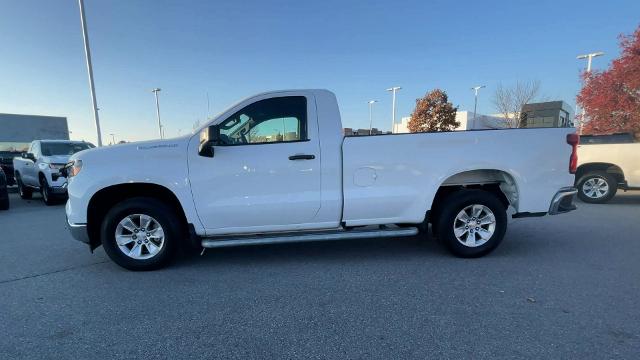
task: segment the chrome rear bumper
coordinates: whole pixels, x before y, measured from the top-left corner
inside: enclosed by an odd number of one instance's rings
[[[575,210],[577,208],[574,203],[577,195],[577,189],[573,187],[566,187],[560,189],[552,199],[548,214],[551,215],[561,214]]]

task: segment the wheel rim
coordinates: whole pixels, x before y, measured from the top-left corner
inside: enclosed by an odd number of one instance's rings
[[[469,247],[477,247],[483,245],[490,240],[495,231],[496,223],[496,218],[493,212],[486,206],[479,204],[473,204],[462,209],[457,215],[454,221],[453,228],[456,239],[463,245]]]
[[[144,214],[132,214],[121,220],[116,227],[115,234],[116,243],[120,251],[129,257],[138,260],[143,260],[151,258],[158,254],[163,248],[165,241],[165,237],[163,229],[159,222],[151,216]]]
[[[49,197],[49,195],[48,190],[46,186],[43,186],[42,189],[42,193],[44,201],[48,201]]]
[[[599,177],[591,178],[584,182],[582,189],[583,194],[591,198],[595,199],[599,199],[607,195],[609,191],[609,185],[607,181],[603,178]]]

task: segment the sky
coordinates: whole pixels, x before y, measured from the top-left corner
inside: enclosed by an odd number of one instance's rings
[[[372,1],[303,1],[237,0],[195,1],[84,0],[92,55],[96,90],[104,142],[109,142],[113,133],[118,142],[158,138],[155,102],[151,89],[159,86],[161,115],[167,137],[190,132],[194,123],[215,115],[242,98],[268,90],[304,88],[327,88],[337,94],[344,127],[368,128],[368,100],[380,100],[373,107],[374,128],[389,129],[391,125],[391,94],[384,90],[394,85],[403,87],[398,93],[398,118],[411,115],[416,99],[435,87],[447,91],[450,101],[461,110],[473,110],[473,85],[486,85],[479,96],[478,113],[496,113],[490,98],[499,82],[509,86],[517,81],[538,80],[541,85],[541,99],[565,101],[575,107],[575,97],[580,87],[579,74],[586,64],[575,55],[602,50],[606,54],[594,60],[594,69],[604,69],[619,53],[617,35],[632,32],[640,23],[640,1],[517,1]],[[77,0],[0,0],[0,113],[10,113],[67,116],[72,139],[96,140]]]

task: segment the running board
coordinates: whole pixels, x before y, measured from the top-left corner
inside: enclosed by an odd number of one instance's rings
[[[415,227],[399,228],[377,227],[372,229],[368,228],[347,230],[341,229],[325,231],[300,232],[280,233],[276,234],[244,235],[238,235],[230,237],[224,237],[206,238],[202,240],[201,244],[203,248],[217,248],[256,245],[307,242],[344,240],[371,238],[401,237],[418,235],[418,229]]]

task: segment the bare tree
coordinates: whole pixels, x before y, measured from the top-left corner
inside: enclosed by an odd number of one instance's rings
[[[522,106],[534,100],[538,95],[540,87],[540,82],[536,80],[532,81],[518,81],[513,87],[506,87],[501,83],[499,83],[496,89],[492,100],[497,110],[506,120],[505,126],[511,128],[516,128],[520,127]]]

